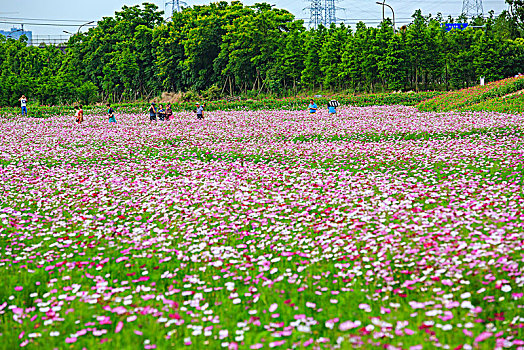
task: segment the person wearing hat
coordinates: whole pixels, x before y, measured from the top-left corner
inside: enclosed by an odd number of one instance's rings
[[[197,115],[197,119],[204,119],[203,114],[204,109],[205,105],[206,104],[200,105],[197,101],[196,105],[196,109],[195,111]]]
[[[336,114],[336,108],[339,107],[340,104],[339,103],[337,100],[332,100],[328,102],[328,110],[329,114]]]
[[[149,111],[150,119],[150,124],[152,121],[156,121],[156,118],[157,110],[154,102],[152,102],[148,110]]]

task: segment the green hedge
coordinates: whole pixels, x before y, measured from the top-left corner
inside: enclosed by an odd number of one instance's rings
[[[442,92],[421,92],[419,93],[390,93],[359,95],[336,95],[314,98],[315,102],[321,107],[327,106],[328,101],[332,99],[337,99],[342,105],[359,106],[386,105],[402,105],[413,106],[425,100],[442,94]],[[206,111],[229,110],[302,110],[306,109],[310,99],[309,97],[300,97],[298,98],[268,99],[256,100],[246,100],[232,101],[222,100],[206,102]],[[29,116],[34,117],[42,117],[54,115],[74,115],[73,106],[28,106]],[[113,104],[112,106],[120,113],[146,113],[148,107],[148,103],[144,102]],[[177,112],[194,110],[195,106],[195,102],[183,102],[172,104],[173,111]],[[106,109],[104,106],[85,106],[83,111],[87,114],[104,114]],[[20,113],[19,108],[0,108],[0,115],[15,115]]]

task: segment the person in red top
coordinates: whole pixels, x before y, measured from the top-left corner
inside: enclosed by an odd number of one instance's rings
[[[83,122],[83,112],[82,105],[78,105],[80,106],[75,107],[76,112],[75,117],[76,115],[76,122],[79,124]]]

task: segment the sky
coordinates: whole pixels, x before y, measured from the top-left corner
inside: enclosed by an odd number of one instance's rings
[[[140,4],[145,1],[115,0],[88,0],[84,1],[70,0],[0,0],[0,30],[8,30],[14,26],[20,29],[20,23],[24,23],[24,29],[33,31],[33,36],[48,36],[54,38],[61,36],[65,38],[69,35],[62,31],[76,32],[81,24],[98,20],[105,16],[111,16],[124,5],[130,6]],[[440,11],[444,16],[451,15],[457,17],[462,12],[462,0],[386,0],[394,8],[398,26],[410,22],[410,17],[416,9],[421,9],[424,14],[436,14]],[[347,24],[352,25],[362,20],[371,26],[377,25],[382,16],[382,7],[376,4],[376,0],[338,0],[337,17]],[[307,20],[309,16],[307,9],[308,1],[265,0],[269,3],[288,10],[298,18]],[[494,10],[497,15],[508,7],[503,0],[483,0],[484,13]],[[196,1],[186,0],[188,6],[210,3],[210,1]],[[163,10],[165,0],[148,0]],[[264,0],[245,0],[244,3],[250,5]],[[28,23],[52,24],[54,25],[32,25]],[[86,30],[85,25],[81,30]]]

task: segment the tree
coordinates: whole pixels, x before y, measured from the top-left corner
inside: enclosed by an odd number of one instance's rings
[[[156,58],[154,64],[156,69],[156,73],[164,90],[169,91],[181,91],[187,89],[189,85],[185,80],[183,72],[184,70],[182,63],[184,59],[184,47],[182,42],[183,38],[182,28],[186,25],[185,20],[186,17],[183,13],[177,12],[173,14],[172,21],[161,25],[155,28],[153,35],[153,47],[162,48],[156,51]]]
[[[320,53],[323,41],[326,34],[326,28],[321,25],[317,28],[310,31],[306,40],[306,53],[303,72],[301,78],[302,84],[313,89],[317,86],[321,87],[322,79],[322,73],[320,67]]]
[[[512,16],[517,24],[520,28],[520,29],[524,31],[524,0],[506,0],[506,2],[510,7],[510,11]]]
[[[343,24],[338,27],[334,24],[332,24],[326,34],[321,48],[319,64],[320,64],[320,70],[323,76],[323,84],[327,87],[338,88],[343,85],[343,81],[341,73],[342,67],[342,52],[341,48],[343,48],[348,36],[348,29]]]
[[[303,21],[295,21],[289,25],[289,30],[285,35],[285,40],[284,38],[285,45],[279,46],[284,49],[281,55],[281,62],[278,64],[282,69],[283,78],[292,88],[295,95],[297,90],[297,85],[300,81],[301,74],[304,69],[305,47],[305,29],[303,25]]]
[[[211,97],[242,93],[255,96],[262,92],[284,95],[303,89],[323,89],[337,91],[350,87],[357,91],[374,91],[408,89],[462,88],[477,83],[480,76],[493,80],[518,74],[524,66],[524,41],[520,27],[523,0],[508,0],[512,10],[495,17],[491,12],[488,18],[474,18],[470,24],[483,27],[447,32],[441,29],[445,22],[453,22],[454,18],[424,16],[419,10],[414,13],[412,22],[395,34],[390,20],[386,20],[377,27],[371,27],[359,22],[354,31],[343,25],[308,29],[289,12],[263,2],[248,7],[238,1],[213,3],[185,8],[166,23],[156,5],[124,6],[112,16],[102,18],[93,29],[71,36],[65,53],[52,46],[33,47],[27,45],[27,39],[16,40],[0,37],[0,105],[16,105],[21,93],[44,104],[70,103],[101,100],[124,101],[147,99],[164,91],[204,91]]]
[[[383,59],[379,61],[378,66],[381,78],[384,80],[387,87],[392,90],[400,90],[404,88],[407,76],[406,67],[406,54],[404,38],[401,34],[393,34],[392,30],[385,32],[388,33],[386,50]]]

